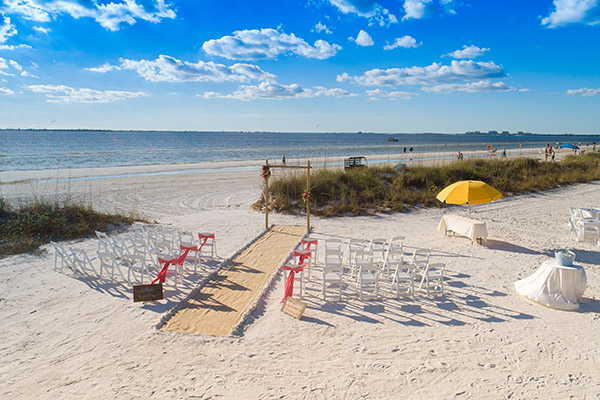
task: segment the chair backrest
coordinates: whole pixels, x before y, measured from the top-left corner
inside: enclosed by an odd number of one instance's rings
[[[193,233],[194,232],[182,231],[178,231],[177,233],[180,243],[184,242],[187,243],[196,244],[198,241],[198,236]]]
[[[351,239],[353,238],[347,240],[347,247],[348,251],[353,253],[354,252],[358,250],[362,250],[369,245],[363,240],[359,239]]]
[[[385,252],[387,251],[388,245],[387,240],[384,238],[373,238],[369,243],[368,247],[373,253],[374,258],[381,261],[385,258]]]
[[[424,272],[424,273],[433,272],[440,272],[443,278],[443,273],[445,269],[446,264],[444,263],[432,263],[427,266]]]
[[[431,253],[431,249],[415,249],[411,258],[410,263],[411,265],[420,266],[428,265],[429,264],[429,260]]]
[[[391,245],[387,250],[385,254],[385,259],[384,261],[387,265],[392,264],[397,265],[395,264],[403,263],[404,255],[404,253],[403,248]]]
[[[356,265],[360,268],[361,272],[379,270],[378,266],[374,265],[373,260],[373,251],[366,249],[361,250],[357,250],[355,253],[355,261]]]
[[[325,251],[325,263],[323,269],[324,274],[331,272],[338,272],[342,275],[344,269],[342,261],[342,254],[340,250],[330,249]]]
[[[342,253],[341,249],[337,248],[326,248],[325,251],[325,262],[337,262],[341,263],[342,261]]]
[[[388,245],[388,249],[389,249],[393,247],[398,248],[402,251],[404,250],[404,243],[405,237],[403,236],[394,236],[389,240]]]
[[[142,225],[134,224],[130,227],[132,227],[132,236],[137,239],[140,240],[145,240],[145,234],[144,229]]]
[[[340,239],[336,239],[334,238],[332,239],[326,239],[324,243],[325,247],[325,249],[341,250],[342,242]]]

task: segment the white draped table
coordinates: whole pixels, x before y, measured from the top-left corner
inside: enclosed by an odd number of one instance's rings
[[[577,265],[567,266],[558,266],[555,260],[548,260],[543,262],[536,272],[528,277],[518,281],[514,284],[516,291],[521,295],[533,301],[551,308],[570,311],[579,309],[579,303],[586,288],[587,282],[585,271],[582,267]]]
[[[461,216],[451,215],[444,215],[441,220],[438,227],[438,231],[444,229],[446,234],[448,230],[458,234],[470,238],[472,242],[478,239],[487,239],[487,228],[485,222],[475,220]]]

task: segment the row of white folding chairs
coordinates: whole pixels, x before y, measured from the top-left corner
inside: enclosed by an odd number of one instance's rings
[[[182,248],[201,248],[200,252],[196,252],[196,264],[199,257],[209,257],[213,259],[217,256],[216,245],[216,239],[214,233],[195,233],[187,231],[176,231],[163,228],[157,225],[143,225],[137,224],[133,226],[133,236],[145,241],[148,248],[153,249],[159,248],[164,253],[166,252],[172,255],[180,254]]]
[[[96,257],[89,258],[84,250],[70,247],[66,248],[61,244],[53,242],[50,242],[54,249],[55,258],[54,259],[54,269],[64,274],[65,267],[71,271],[76,276],[100,276],[97,271],[92,262]]]
[[[151,269],[156,269],[158,265],[157,259],[151,248],[149,248],[144,240],[134,237],[110,236],[103,232],[96,231],[98,242],[97,255],[100,265],[100,276],[103,277],[105,269],[110,271],[110,281],[114,282],[116,272],[131,285],[132,281],[144,283],[144,278],[149,274]],[[126,277],[124,272],[126,269]]]
[[[431,284],[443,294],[443,282],[444,264],[429,264],[429,258],[432,250],[416,249],[408,262],[404,260],[405,255],[401,236],[390,241],[384,249],[383,260],[373,261],[377,250],[373,248],[372,243],[367,247],[351,249],[351,245],[358,245],[349,241],[348,248],[351,253],[351,278],[356,274],[356,289],[361,300],[367,291],[369,295],[378,296],[380,274],[385,272],[388,280],[390,279],[390,271],[393,267],[392,282],[396,288],[396,294],[399,298],[401,283],[406,285],[406,293],[414,296],[414,289],[415,279],[421,278],[419,289],[426,283],[427,295],[430,294]],[[322,295],[325,300],[327,289],[332,283],[336,283],[339,291],[338,296],[341,300],[344,265],[340,242],[335,239],[325,241],[325,250],[322,287]]]

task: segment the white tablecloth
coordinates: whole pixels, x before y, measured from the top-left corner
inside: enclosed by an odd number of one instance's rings
[[[529,277],[518,281],[514,285],[516,290],[519,294],[547,307],[564,310],[579,310],[579,303],[586,288],[587,282],[585,271],[581,266],[575,265],[570,267],[558,266],[555,260],[548,260],[543,262],[539,269]]]
[[[441,220],[438,227],[438,231],[443,229],[447,231],[449,230],[461,235],[469,238],[473,241],[480,238],[485,239],[487,238],[487,228],[485,222],[483,222],[460,216],[450,215],[444,215]]]

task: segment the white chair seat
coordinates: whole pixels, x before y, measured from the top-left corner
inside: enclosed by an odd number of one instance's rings
[[[325,276],[325,281],[332,281],[341,280],[341,274],[337,273],[326,273]]]
[[[410,274],[405,272],[398,272],[396,275],[397,279],[402,280],[408,280],[414,277]]]
[[[360,279],[364,282],[375,282],[377,281],[377,277],[374,273],[370,272],[362,272],[361,275]]]

